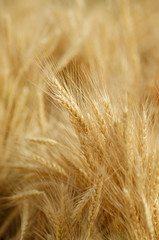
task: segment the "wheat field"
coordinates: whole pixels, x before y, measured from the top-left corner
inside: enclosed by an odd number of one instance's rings
[[[159,0],[19,0],[0,0],[0,240],[153,240],[159,239],[159,81]]]

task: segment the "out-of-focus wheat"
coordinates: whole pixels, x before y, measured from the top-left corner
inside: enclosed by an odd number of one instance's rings
[[[158,82],[159,36],[158,32],[159,24],[159,3],[155,0],[136,1],[130,0],[111,1],[107,0],[96,1],[84,0],[80,1],[22,0],[15,0],[14,4],[7,0],[1,0],[0,6],[0,122],[0,239],[25,240],[29,239],[84,240],[139,240],[143,239],[152,240],[159,240],[159,146],[158,139],[159,123],[159,103],[158,98],[159,86]]]

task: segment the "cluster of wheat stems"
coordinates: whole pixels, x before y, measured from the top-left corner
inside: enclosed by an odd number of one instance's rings
[[[159,143],[158,135],[159,129],[159,33],[159,1],[153,0],[69,0],[0,0],[0,239],[7,240],[23,240],[27,239],[48,240],[159,240]]]

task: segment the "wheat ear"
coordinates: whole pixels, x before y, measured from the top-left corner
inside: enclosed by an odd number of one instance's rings
[[[154,240],[154,236],[155,236],[154,232],[154,228],[152,219],[152,215],[148,204],[144,195],[143,194],[142,199],[145,211],[146,220],[150,235],[152,240]]]
[[[98,214],[100,206],[101,196],[103,185],[103,179],[102,179],[103,177],[101,173],[97,178],[96,182],[93,188],[92,195],[92,197],[89,210],[88,220],[89,224],[88,225],[88,229],[86,239],[87,240],[89,239],[91,232],[91,230],[94,224],[94,222]]]
[[[75,208],[71,218],[73,219],[73,221],[74,223],[77,219],[78,217],[79,219],[82,212],[88,204],[89,203],[91,199],[92,190],[92,188],[90,192],[90,190],[84,194],[84,195],[79,201],[76,207]]]
[[[23,210],[22,214],[21,229],[21,233],[20,240],[23,240],[25,236],[27,229],[29,221],[29,205],[28,200],[25,200],[23,203]]]
[[[55,76],[51,76],[51,78],[49,78],[49,83],[51,87],[52,88],[56,90],[57,90],[58,93],[56,95],[56,100],[60,102],[60,104],[64,106],[68,111],[76,120],[79,125],[83,130],[87,130],[87,126],[84,120],[84,118],[79,108],[72,97],[66,91],[61,85]]]
[[[33,143],[37,143],[40,144],[53,146],[58,144],[56,141],[48,138],[39,138],[33,137],[31,138],[26,138],[25,140]]]
[[[26,199],[35,198],[44,194],[42,191],[34,190],[31,190],[24,192],[14,195],[8,198],[12,201],[20,201]]]
[[[71,116],[71,121],[75,129],[80,141],[81,147],[82,150],[86,158],[86,160],[90,167],[91,169],[91,164],[89,160],[90,158],[89,154],[87,152],[87,144],[85,139],[88,133],[88,127],[83,115],[80,109],[72,97],[66,91],[60,84],[56,78],[57,77],[51,76],[53,77],[49,78],[50,82],[49,83],[51,87],[52,88],[57,90],[58,94],[56,94],[56,101],[58,101],[61,105],[65,107]]]
[[[37,155],[33,155],[33,159],[37,162],[43,165],[44,166],[48,167],[48,168],[52,169],[52,168],[59,173],[65,176],[67,176],[67,174],[63,168],[62,168],[57,164],[49,161],[44,158]]]
[[[44,98],[43,93],[39,91],[37,95],[38,95],[38,103],[39,109],[38,107],[39,113],[39,122],[41,130],[42,137],[43,136],[47,135],[46,134],[46,122],[47,124],[45,111]]]

